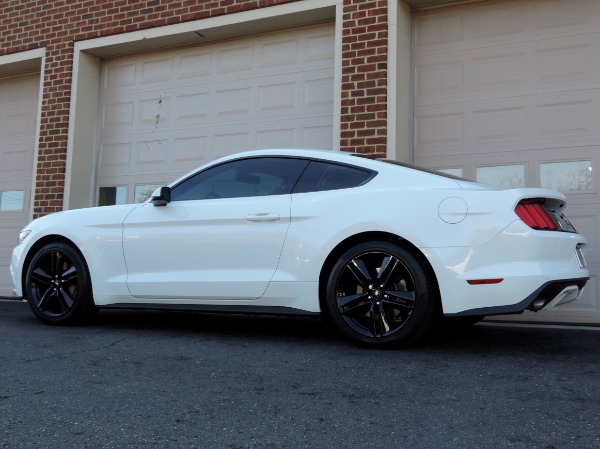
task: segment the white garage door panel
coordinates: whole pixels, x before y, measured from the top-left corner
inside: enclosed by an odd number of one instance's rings
[[[600,127],[597,122],[600,115],[600,89],[588,89],[580,91],[539,94],[508,98],[501,98],[424,106],[415,106],[415,163],[422,165],[429,157],[436,156],[442,151],[444,155],[482,152],[487,153],[498,150],[514,151],[533,150],[541,148],[560,148],[566,146],[587,146],[597,144],[600,139]]]
[[[475,41],[479,47],[505,46],[517,42],[552,39],[565,36],[573,36],[598,32],[596,20],[600,12],[600,4],[594,0],[520,0],[490,0],[477,4],[418,11],[414,17],[414,46],[420,56],[424,54],[454,52],[472,48]]]
[[[207,127],[199,126],[192,129],[181,129],[175,135],[172,131],[162,132],[137,132],[122,136],[106,136],[102,142],[99,161],[99,177],[103,180],[120,174],[128,176],[139,173],[155,172],[159,174],[169,173],[169,179],[186,172],[200,164],[244,149],[259,148],[303,147],[308,148],[331,147],[332,125],[329,120],[325,120],[321,117],[305,117],[302,121],[302,127],[298,126],[298,120],[273,120],[269,122],[226,124],[215,124]]]
[[[9,267],[12,250],[16,244],[19,230],[30,220],[30,206],[33,172],[39,80],[37,74],[0,80],[0,296],[10,296],[12,292],[12,282],[10,278]]]
[[[597,32],[586,35],[511,44],[504,46],[466,49],[460,51],[438,54],[425,54],[415,57],[415,98],[419,105],[436,104],[448,101],[467,101],[497,97],[503,95],[527,95],[564,90],[580,90],[583,82],[590,87],[598,86],[598,80],[595,76],[598,72],[600,40]]]
[[[160,132],[162,128],[173,126],[181,128],[199,125],[206,127],[216,123],[261,122],[268,120],[289,119],[300,119],[317,116],[327,117],[331,115],[331,106],[333,99],[333,82],[331,69],[318,69],[313,71],[223,82],[217,80],[209,86],[164,86],[156,90],[127,92],[104,97],[102,132],[103,136],[108,135],[128,134],[134,131]]]
[[[334,33],[331,24],[197,47],[124,58],[105,62],[103,73],[103,96],[98,174],[98,186],[124,185],[129,187],[131,201],[132,186],[145,182],[161,183],[179,176],[200,164],[237,151],[256,148],[291,147],[309,147],[332,148],[333,136],[333,87]]]
[[[597,248],[600,241],[600,188],[598,178],[600,165],[600,2],[593,0],[556,0],[540,2],[535,0],[486,1],[416,12],[414,18],[413,62],[414,74],[414,163],[433,169],[451,169],[470,179],[479,179],[505,186],[544,186],[551,181],[563,186],[569,203],[567,214],[581,233],[588,238],[587,258],[592,277],[581,300],[552,310],[523,314],[522,319],[532,320],[600,323],[600,302],[598,280],[600,276],[600,256]],[[568,176],[558,177],[559,169],[568,170],[574,161],[576,170]]]

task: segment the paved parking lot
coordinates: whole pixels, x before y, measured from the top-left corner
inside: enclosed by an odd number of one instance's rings
[[[84,327],[52,327],[38,323],[24,303],[0,300],[0,448],[466,448],[600,448],[600,332],[596,329],[482,325],[459,331],[444,331],[418,347],[399,351],[374,351],[353,346],[313,320],[151,312],[113,311],[100,313],[94,322]]]

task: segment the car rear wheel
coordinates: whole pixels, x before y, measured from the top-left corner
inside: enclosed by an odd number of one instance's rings
[[[404,247],[390,241],[373,241],[360,244],[346,251],[333,266],[329,276],[326,288],[326,303],[330,317],[342,333],[356,342],[374,347],[402,346],[415,342],[426,333],[434,322],[437,301],[437,290],[433,277],[422,262]]]
[[[88,268],[79,252],[69,245],[61,242],[54,242],[41,247],[33,256],[27,270],[25,280],[25,290],[26,298],[35,315],[44,322],[52,324],[76,324],[93,313],[95,309],[92,296],[91,282]]]

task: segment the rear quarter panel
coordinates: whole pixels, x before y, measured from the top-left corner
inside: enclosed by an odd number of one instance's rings
[[[586,241],[577,234],[551,233],[532,230],[523,224],[513,210],[523,197],[549,196],[557,201],[558,206],[564,198],[560,193],[534,189],[514,190],[486,189],[480,186],[462,186],[456,181],[431,175],[392,182],[389,177],[378,176],[365,186],[349,189],[292,195],[292,220],[278,269],[273,281],[318,281],[325,259],[339,243],[358,234],[376,231],[392,234],[410,242],[428,259],[438,279],[444,310],[453,313],[484,307],[492,307],[518,303],[544,282],[562,276],[584,276],[573,259],[575,244]],[[498,286],[469,286],[467,282],[471,272],[483,278],[501,275],[511,279]],[[557,241],[561,242],[561,250],[544,249]],[[540,259],[546,259],[545,265],[540,263]]]

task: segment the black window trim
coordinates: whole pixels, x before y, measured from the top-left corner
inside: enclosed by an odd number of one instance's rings
[[[356,153],[352,153],[352,156],[358,157],[371,160],[385,163],[410,169],[451,179],[461,181],[474,182],[470,180],[463,177],[450,174],[442,172],[437,170],[429,169],[412,164],[390,159],[377,157],[372,156],[372,155]]]
[[[370,175],[362,182],[351,187],[346,187],[338,189],[331,189],[301,193],[311,193],[359,187],[368,183],[379,173],[372,169],[358,166],[348,163],[313,157],[277,155],[255,155],[253,156],[248,156],[227,160],[220,163],[207,167],[203,170],[194,172],[185,178],[175,184],[170,186],[170,189],[174,189],[188,180],[204,172],[226,164],[244,160],[255,159],[263,159],[267,158],[272,159],[296,159],[308,161],[308,163],[299,175],[289,194],[293,194],[297,184],[312,161],[319,162],[348,167],[370,173]]]

